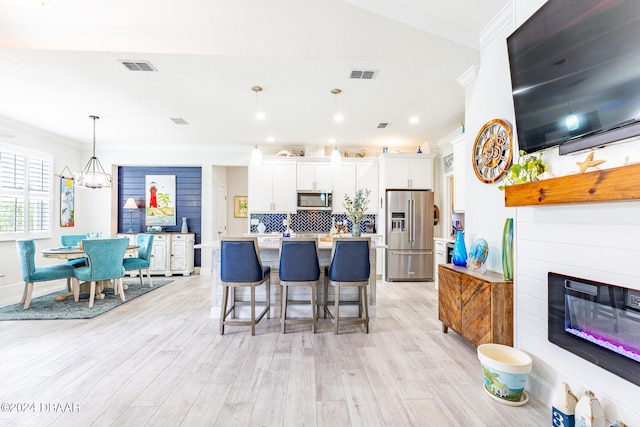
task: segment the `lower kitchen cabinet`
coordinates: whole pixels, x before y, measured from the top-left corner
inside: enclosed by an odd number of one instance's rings
[[[187,276],[194,272],[194,251],[195,235],[192,233],[153,233],[154,239],[151,253],[150,268],[151,275],[160,275],[171,276],[175,274],[180,274]],[[118,237],[128,237],[133,244],[135,244],[136,239],[134,234],[118,234]],[[132,276],[137,275],[137,271],[132,271]]]
[[[438,308],[439,319],[442,323],[442,329],[445,334],[449,327],[475,346],[486,343],[495,343],[513,346],[513,282],[504,280],[503,275],[493,272],[478,272],[450,264],[439,265]]]

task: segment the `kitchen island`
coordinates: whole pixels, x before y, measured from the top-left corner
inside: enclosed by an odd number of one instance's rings
[[[258,243],[261,260],[264,266],[271,266],[271,315],[276,317],[280,316],[281,290],[279,283],[279,247],[280,235],[258,235]],[[211,298],[211,317],[219,320],[222,291],[220,280],[220,241],[213,242],[197,245],[201,248],[212,249],[212,275]],[[324,283],[324,267],[330,264],[332,243],[329,239],[319,238],[318,246],[319,250],[319,259],[321,270],[320,282],[317,288],[317,297],[319,302],[324,303],[325,297],[322,283]],[[384,245],[376,245],[372,243],[370,249],[370,260],[371,268],[370,283],[368,291],[369,301],[369,316],[375,316],[376,310],[376,250],[384,247]],[[309,301],[309,290],[305,288],[290,288],[289,293],[290,300]],[[341,292],[343,300],[357,300],[358,289],[346,288]],[[250,290],[240,288],[236,290],[238,300],[248,300]],[[264,298],[264,286],[256,289],[257,300]],[[308,306],[291,305],[290,307],[293,311],[293,315],[297,315],[294,310],[306,310]],[[328,297],[331,304],[333,300],[333,288],[330,287]],[[379,235],[371,235],[363,234],[362,237],[379,237]],[[349,238],[348,236],[338,238]]]

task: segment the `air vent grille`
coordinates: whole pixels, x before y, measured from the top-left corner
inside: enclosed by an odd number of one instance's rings
[[[373,79],[376,75],[376,70],[356,70],[354,69],[350,71],[350,78],[353,79]]]
[[[188,125],[188,123],[185,119],[181,118],[170,118],[175,124],[180,125]]]
[[[388,127],[389,125],[389,123],[387,122],[382,122],[377,125],[378,130],[379,129],[384,129]]]
[[[128,70],[133,71],[158,71],[149,61],[139,61],[119,60]]]

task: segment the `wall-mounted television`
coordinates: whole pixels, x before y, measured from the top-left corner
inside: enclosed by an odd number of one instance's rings
[[[559,145],[559,154],[565,154],[599,146],[640,135],[640,0],[550,0],[507,38],[507,42],[519,149],[529,153]]]

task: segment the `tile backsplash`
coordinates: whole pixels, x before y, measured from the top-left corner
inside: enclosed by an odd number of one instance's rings
[[[333,214],[327,211],[301,211],[291,215],[291,229],[295,232],[320,232],[329,233],[332,225],[332,218],[336,223],[340,222],[345,223],[349,226],[349,231],[351,231],[351,223],[344,214]],[[286,225],[283,225],[283,221],[287,218],[287,214],[251,214],[250,219],[256,219],[264,224],[266,228],[264,233],[281,233],[286,231]],[[376,223],[376,215],[364,215],[361,224],[361,232],[365,233],[365,225],[368,221]],[[257,225],[250,225],[250,233],[258,233]]]

